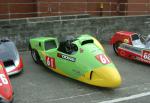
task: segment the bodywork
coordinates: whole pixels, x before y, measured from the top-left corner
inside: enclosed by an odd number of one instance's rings
[[[65,42],[58,42],[58,40],[56,38],[46,37],[35,38],[30,40],[30,48],[31,50],[35,50],[38,52],[40,59],[45,66],[58,73],[63,75],[80,81],[85,83],[97,86],[104,87],[114,88],[120,86],[121,82],[121,78],[120,75],[115,66],[111,60],[107,55],[105,52],[103,47],[102,46],[95,38],[88,35],[82,35],[71,42],[73,44],[75,49],[70,53],[65,52]],[[45,48],[45,43],[48,41],[53,41],[54,44],[55,42],[55,46],[53,45],[49,46],[49,48],[48,50],[46,46]]]
[[[9,78],[5,69],[2,61],[0,61],[0,103],[12,103],[13,99],[13,92],[11,84]]]
[[[126,58],[133,60],[135,60],[145,63],[150,64],[150,48],[149,43],[150,41],[148,41],[138,34],[133,32],[120,31],[120,32],[115,33],[111,39],[110,42],[111,45],[116,45],[118,42],[119,44],[118,48],[114,48],[114,50],[117,49],[118,55],[123,57]]]
[[[23,69],[23,65],[22,58],[20,57],[17,49],[13,42],[12,42],[9,40],[0,40],[0,60],[2,60],[4,64],[6,70],[8,74],[8,75],[12,75],[18,73]]]

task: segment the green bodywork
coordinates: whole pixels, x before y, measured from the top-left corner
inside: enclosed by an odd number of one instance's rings
[[[31,39],[30,42],[31,48],[37,51],[39,55],[42,62],[48,67],[46,60],[46,56],[48,56],[55,59],[55,63],[56,67],[55,69],[60,69],[63,73],[69,77],[76,79],[81,77],[82,76],[86,73],[100,67],[105,66],[105,65],[110,66],[115,68],[114,64],[112,62],[108,56],[106,56],[105,51],[97,45],[91,36],[89,35],[82,35],[76,39],[73,43],[74,44],[78,47],[78,49],[75,53],[71,54],[67,54],[60,51],[58,51],[59,43],[57,39],[57,38],[46,37],[42,37]],[[104,64],[97,60],[96,57],[96,56],[100,54],[104,54],[107,58],[108,57],[111,62],[108,64]],[[48,49],[50,50],[45,50],[45,41],[54,41],[56,45],[56,47],[54,48]],[[75,59],[75,61],[71,61],[64,59],[58,57],[58,54],[61,54]],[[93,40],[94,42],[92,43],[88,43],[84,45],[80,45],[87,40]],[[42,54],[44,53],[45,55]]]

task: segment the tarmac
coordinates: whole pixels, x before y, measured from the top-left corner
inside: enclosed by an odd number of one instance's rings
[[[113,89],[112,89],[97,87],[85,84],[75,80],[65,77],[53,72],[50,70],[42,66],[35,64],[31,57],[30,52],[20,52],[20,54],[23,58],[24,65],[24,69],[22,73],[15,75],[10,77],[11,81],[14,91],[14,103],[150,103],[150,65],[148,65],[133,61],[117,56],[114,52],[112,46],[105,44],[104,45],[104,49],[105,48],[107,53],[111,58],[116,65],[117,68],[121,75],[123,80],[122,84],[119,88]]]

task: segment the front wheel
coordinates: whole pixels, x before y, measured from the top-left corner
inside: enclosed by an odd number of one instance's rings
[[[120,46],[121,42],[117,42],[113,44],[113,48],[116,54],[118,55],[118,47]]]
[[[37,51],[32,49],[31,52],[32,57],[35,63],[40,64],[41,63],[40,58],[40,57]]]

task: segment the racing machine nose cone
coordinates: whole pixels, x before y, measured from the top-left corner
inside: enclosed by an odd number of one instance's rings
[[[91,80],[95,81],[95,82],[97,85],[98,86],[106,87],[111,88],[115,88],[120,86],[122,81],[121,77],[119,73],[115,67],[103,66],[104,67],[97,68],[94,70],[92,75]]]

